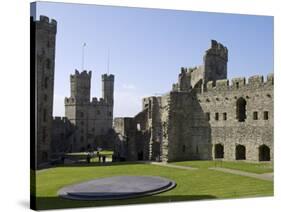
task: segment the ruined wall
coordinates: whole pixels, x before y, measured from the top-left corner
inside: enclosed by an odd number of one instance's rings
[[[202,94],[198,93],[197,96],[198,101],[203,111],[206,115],[206,121],[210,117],[209,123],[211,127],[212,158],[215,158],[215,144],[222,144],[224,148],[224,159],[229,160],[236,160],[236,146],[240,144],[246,147],[246,160],[259,161],[259,147],[264,144],[270,148],[270,159],[273,160],[273,75],[269,75],[265,83],[262,76],[254,76],[249,78],[247,84],[245,78],[239,78],[233,79],[231,85],[228,80],[219,80],[214,83],[212,82],[208,82],[206,90]],[[237,101],[242,98],[246,101],[246,120],[239,122],[238,120]]]
[[[170,116],[169,121],[168,138],[168,161],[192,160],[197,159],[210,159],[211,148],[210,137],[210,126],[205,120],[204,114],[201,107],[194,96],[191,92],[170,92],[170,101],[169,112]]]

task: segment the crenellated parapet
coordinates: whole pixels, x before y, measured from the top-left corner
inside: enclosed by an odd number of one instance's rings
[[[114,81],[114,75],[112,74],[103,74],[102,76],[102,80],[109,80]]]
[[[91,79],[92,70],[91,72],[91,69],[88,73],[85,69],[83,72],[82,70],[80,74],[79,71],[75,69],[75,73],[72,75],[70,75],[71,79],[78,78],[87,78]]]
[[[210,55],[217,56],[221,58],[226,61],[228,61],[228,49],[223,45],[215,40],[211,40],[211,46],[207,51],[206,49],[205,56],[206,58],[206,55]]]
[[[50,20],[47,16],[45,16],[41,15],[39,19],[40,20],[34,20],[33,18],[31,19],[35,22],[36,26],[36,30],[45,30],[50,31],[55,34],[56,34],[57,28],[57,21],[53,19]]]
[[[264,81],[264,77],[259,75],[252,76],[248,78],[248,80],[247,81],[245,77],[235,78],[231,79],[233,80],[227,80],[227,79],[212,81],[207,82],[204,92],[217,91],[235,91],[245,89],[251,90],[249,89],[268,88],[273,87],[274,80],[274,76],[273,74],[269,74],[266,81]]]
[[[108,104],[105,100],[104,98],[99,98],[99,99],[95,97],[93,97],[91,103],[90,101],[90,105],[95,106],[97,105],[102,106],[107,106]]]

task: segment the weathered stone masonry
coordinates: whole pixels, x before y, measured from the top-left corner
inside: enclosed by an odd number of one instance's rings
[[[174,161],[203,159],[206,160],[218,158],[228,160],[239,160],[260,161],[273,160],[273,74],[268,75],[266,82],[262,76],[254,76],[249,78],[247,83],[245,78],[238,78],[231,80],[231,84],[227,78],[227,71],[228,51],[226,47],[219,43],[213,40],[210,47],[205,53],[203,60],[203,65],[192,68],[182,68],[177,83],[173,84],[173,90],[163,96],[153,97],[148,97],[143,99],[143,110],[132,119],[131,133],[134,129],[136,133],[129,138],[132,144],[129,145],[128,152],[135,152],[143,157],[137,159],[148,160]],[[136,138],[136,134],[141,132],[143,136]],[[128,156],[127,160],[134,160],[136,159]]]

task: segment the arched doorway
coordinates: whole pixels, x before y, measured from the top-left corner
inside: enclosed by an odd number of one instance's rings
[[[244,145],[237,145],[236,148],[236,160],[245,160],[246,158],[246,149]]]
[[[259,148],[259,161],[270,161],[270,149],[269,147],[265,145],[261,145]]]
[[[215,157],[216,159],[223,158],[224,158],[224,146],[221,144],[216,144],[215,147]]]
[[[244,122],[246,118],[246,100],[243,98],[241,97],[237,100],[236,105],[236,116],[238,121],[240,122]]]

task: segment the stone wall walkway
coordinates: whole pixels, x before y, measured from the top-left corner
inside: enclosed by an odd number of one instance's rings
[[[258,174],[254,173],[246,172],[238,170],[231,169],[225,168],[223,168],[213,167],[208,169],[213,170],[220,171],[222,172],[234,174],[244,176],[250,177],[263,180],[272,181],[273,181],[273,173]]]

